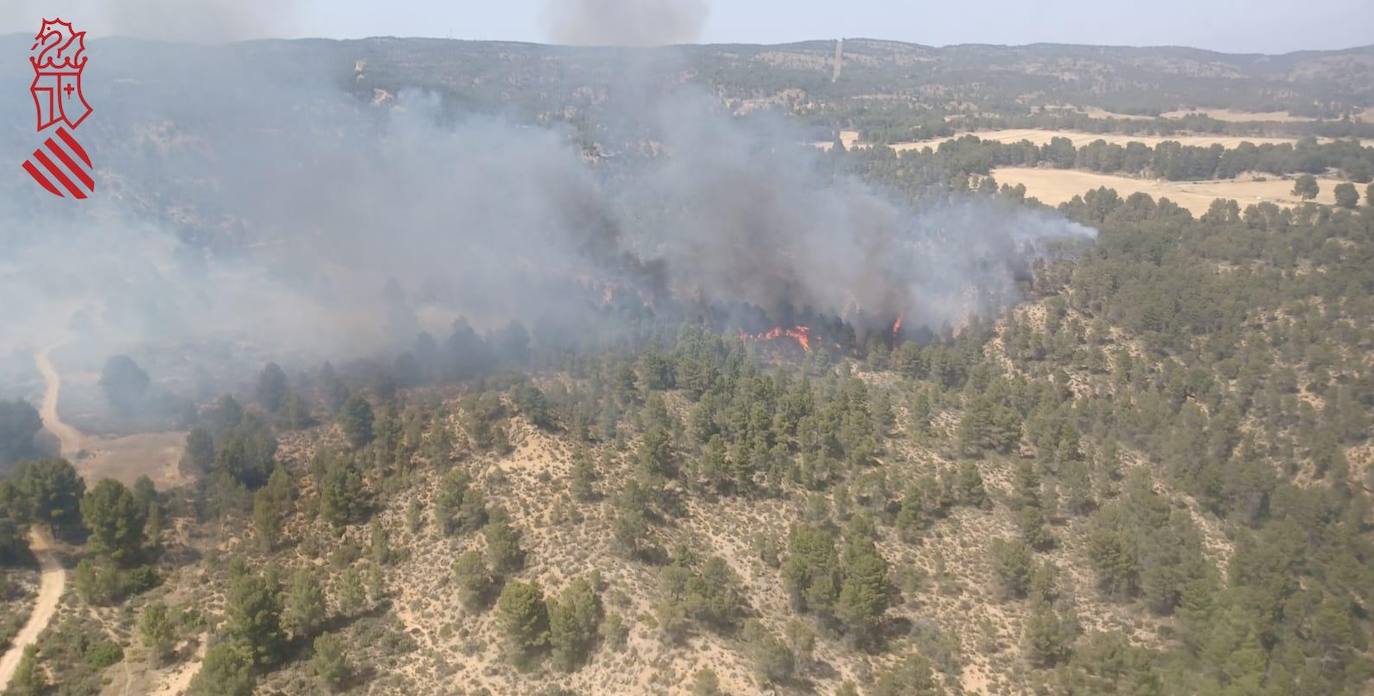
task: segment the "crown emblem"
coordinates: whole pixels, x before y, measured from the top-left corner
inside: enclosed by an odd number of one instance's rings
[[[35,74],[30,90],[36,111],[38,133],[57,124],[52,137],[48,137],[21,166],[40,186],[57,197],[87,198],[95,189],[94,169],[90,156],[67,128],[74,130],[93,112],[82,91],[82,75],[86,62],[84,40],[86,32],[76,31],[72,23],[59,19],[44,19],[31,47],[30,62]]]
[[[30,61],[36,73],[42,74],[65,73],[78,73],[83,70],[86,63],[84,40],[86,31],[76,31],[71,23],[58,19],[44,20],[31,48]]]

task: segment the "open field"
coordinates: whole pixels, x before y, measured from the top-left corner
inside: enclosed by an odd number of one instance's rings
[[[130,486],[141,476],[147,475],[161,491],[186,483],[178,468],[186,433],[177,431],[142,433],[118,437],[109,437],[84,433],[62,420],[58,408],[63,379],[50,357],[50,350],[35,353],[35,363],[45,382],[45,390],[40,412],[46,430],[56,437],[61,455],[69,459],[90,486],[102,478],[112,478]]]
[[[1244,141],[1256,144],[1271,144],[1294,143],[1298,138],[1280,137],[1220,135],[1177,135],[1167,136],[1088,133],[1078,131],[1033,129],[1023,128],[961,133],[952,136],[890,144],[891,149],[901,152],[929,147],[933,149],[943,142],[968,135],[974,135],[984,140],[1011,143],[1027,140],[1037,145],[1047,144],[1052,138],[1061,137],[1068,138],[1076,148],[1098,140],[1120,145],[1135,141],[1153,147],[1164,141],[1175,141],[1185,145],[1205,147],[1217,144],[1227,148],[1234,148]],[[842,138],[847,148],[871,146],[854,138],[845,138],[853,131],[841,131]],[[819,148],[827,150],[831,147],[831,142],[815,143]],[[1374,139],[1364,139],[1360,142],[1366,146],[1374,146]]]
[[[1242,206],[1265,201],[1287,206],[1297,205],[1302,201],[1292,194],[1293,181],[1289,179],[1270,178],[1264,181],[1242,180],[1183,182],[1136,178],[1072,170],[1009,167],[994,169],[992,173],[998,183],[1026,185],[1028,196],[1033,196],[1048,204],[1057,205],[1089,190],[1105,186],[1114,189],[1123,197],[1136,192],[1144,192],[1155,198],[1165,197],[1197,214],[1204,213],[1215,198],[1235,199]],[[1334,179],[1319,178],[1320,192],[1315,202],[1334,204],[1333,187],[1342,181]]]

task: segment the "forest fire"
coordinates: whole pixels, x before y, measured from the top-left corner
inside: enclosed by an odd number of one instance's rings
[[[810,328],[804,325],[798,325],[787,330],[780,326],[776,326],[763,333],[752,335],[741,332],[740,337],[745,340],[764,342],[776,340],[785,337],[795,340],[804,352],[810,352]]]
[[[899,339],[901,335],[901,330],[904,317],[904,312],[898,314],[898,316],[894,322],[892,328],[892,334],[895,338]]]

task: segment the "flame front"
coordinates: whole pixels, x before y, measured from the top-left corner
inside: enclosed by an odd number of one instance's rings
[[[792,339],[806,352],[811,352],[809,327],[801,324],[789,329],[785,329],[780,326],[776,326],[764,332],[752,336],[741,332],[741,339],[765,342],[785,337]]]
[[[904,317],[904,310],[896,319],[892,327],[892,335],[899,338]]]

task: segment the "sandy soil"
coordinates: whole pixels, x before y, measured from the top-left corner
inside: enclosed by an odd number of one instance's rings
[[[1081,171],[1033,168],[997,168],[991,173],[999,184],[1025,184],[1028,196],[1033,196],[1048,204],[1057,205],[1089,190],[1104,186],[1115,189],[1123,197],[1136,192],[1144,192],[1155,198],[1165,197],[1199,215],[1206,212],[1212,201],[1217,198],[1235,199],[1242,206],[1266,201],[1285,206],[1298,205],[1301,200],[1292,194],[1293,181],[1275,178],[1259,181],[1241,179],[1197,182],[1174,182],[1094,173]],[[1333,188],[1340,180],[1320,178],[1317,203],[1334,204]]]
[[[208,636],[201,636],[196,652],[190,660],[170,667],[168,672],[159,675],[160,682],[155,690],[149,692],[155,696],[179,696],[187,691],[193,678],[199,671],[206,652],[208,641]]]
[[[48,625],[57,608],[66,583],[66,572],[52,550],[52,541],[45,531],[35,528],[30,531],[31,549],[39,561],[41,572],[39,591],[33,612],[25,625],[15,637],[11,647],[0,660],[0,692],[7,687],[22,657],[25,647],[36,642],[38,637]]]

